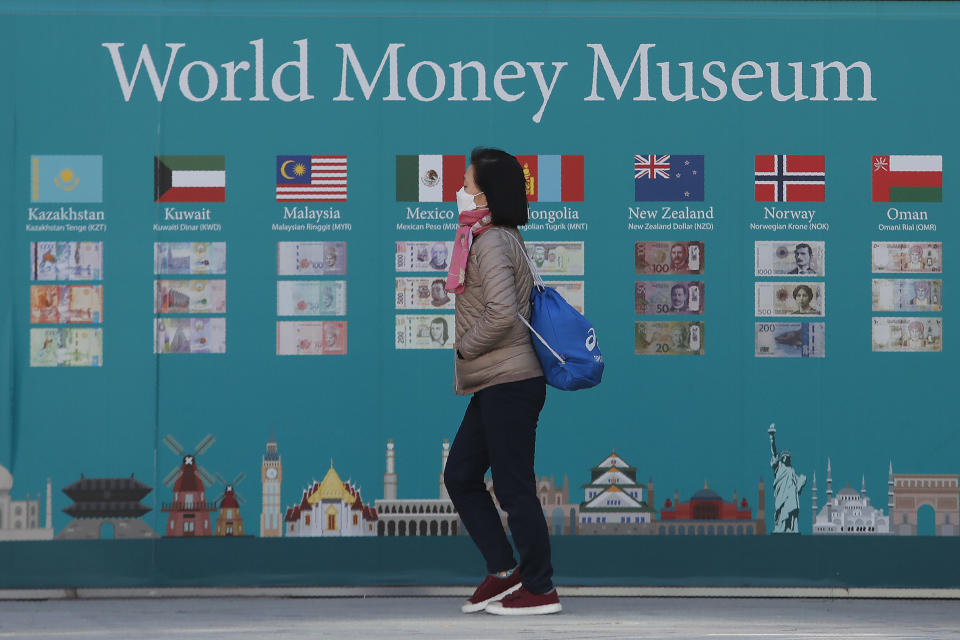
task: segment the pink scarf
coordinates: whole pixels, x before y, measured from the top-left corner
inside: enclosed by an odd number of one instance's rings
[[[458,218],[459,227],[456,233],[450,267],[445,287],[446,291],[458,294],[462,293],[465,287],[465,273],[470,249],[474,238],[492,227],[492,218],[488,209],[482,208],[461,213]]]

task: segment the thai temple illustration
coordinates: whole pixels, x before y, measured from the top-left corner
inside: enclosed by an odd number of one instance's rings
[[[747,498],[738,498],[736,490],[731,501],[726,501],[717,493],[709,488],[706,481],[703,488],[692,495],[688,502],[679,502],[679,492],[675,491],[673,500],[667,499],[660,513],[660,519],[656,527],[656,534],[661,535],[763,535],[766,531],[763,508],[764,500],[764,484],[760,480],[758,488],[758,514],[754,520]]]
[[[39,494],[32,500],[28,494],[25,500],[11,500],[11,493],[14,482],[12,474],[0,464],[0,541],[25,540],[51,540],[54,536],[52,521],[52,491],[50,478],[46,484],[45,509],[44,527],[40,525],[41,498]]]
[[[458,535],[463,531],[459,518],[447,493],[443,480],[443,473],[449,452],[449,440],[442,440],[438,480],[438,498],[402,499],[398,497],[398,478],[395,465],[396,450],[392,439],[386,444],[386,470],[384,474],[383,498],[375,501],[378,519],[376,534],[380,536],[441,536]]]
[[[245,502],[244,498],[237,492],[236,488],[247,475],[241,472],[232,482],[226,482],[218,473],[216,479],[225,486],[224,493],[219,500],[218,513],[214,535],[221,537],[239,537],[245,535],[243,521],[240,508]]]
[[[56,539],[141,539],[158,537],[157,533],[140,518],[152,510],[140,501],[151,492],[152,488],[134,478],[133,474],[127,478],[86,478],[82,473],[80,479],[61,490],[74,502],[62,511],[73,518],[69,525],[57,534]]]
[[[342,481],[335,469],[331,459],[331,466],[321,482],[315,482],[303,492],[301,502],[296,506],[288,508],[284,518],[286,537],[314,537],[373,536],[377,535],[376,525],[378,518],[376,510],[372,506],[364,504],[359,490],[351,483]]]
[[[284,528],[281,491],[283,471],[282,462],[276,440],[272,434],[267,443],[265,452],[262,458],[261,469],[262,503],[260,521],[260,537],[282,537]]]
[[[207,501],[207,490],[216,483],[216,478],[198,464],[196,458],[210,448],[215,442],[213,435],[207,435],[194,449],[194,454],[185,454],[183,448],[169,433],[162,441],[176,454],[183,457],[181,464],[171,470],[163,480],[165,486],[173,488],[173,503],[163,503],[161,510],[169,515],[164,537],[189,537],[212,536],[214,532],[211,526],[210,513],[218,510],[214,501]]]
[[[861,488],[859,492],[848,485],[834,494],[832,487],[832,469],[829,457],[827,463],[827,476],[826,503],[818,512],[818,503],[816,473],[813,477],[812,494],[813,535],[885,535],[890,533],[890,522],[888,514],[872,506],[866,494],[865,476],[861,476]],[[892,503],[894,494],[892,464],[888,484],[888,508],[892,508]]]
[[[657,514],[651,506],[653,499],[653,479],[646,485],[637,482],[637,469],[626,462],[614,451],[590,470],[591,477],[590,482],[582,486],[584,490],[584,500],[579,504],[577,533],[585,535],[605,534],[610,535],[626,534],[637,535],[653,533],[653,523]]]

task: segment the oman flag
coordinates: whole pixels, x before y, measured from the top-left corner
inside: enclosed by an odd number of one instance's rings
[[[155,202],[225,202],[225,156],[155,156]]]
[[[464,155],[396,155],[396,202],[455,202],[457,192],[463,185],[466,162]]]
[[[529,202],[584,202],[584,155],[517,155],[516,157],[523,169],[527,184],[527,196]]]
[[[873,157],[872,184],[872,202],[942,202],[942,155],[882,155]]]

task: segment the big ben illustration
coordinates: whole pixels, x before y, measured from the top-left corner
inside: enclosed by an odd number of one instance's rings
[[[263,456],[261,473],[262,491],[262,508],[260,522],[260,537],[282,537],[281,498],[282,464],[275,438],[272,434],[266,446],[266,451]]]

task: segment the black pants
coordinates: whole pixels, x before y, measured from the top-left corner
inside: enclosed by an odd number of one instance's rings
[[[507,514],[508,524],[520,556],[519,569],[525,587],[535,594],[552,590],[549,534],[542,508],[537,496],[534,463],[537,420],[545,400],[546,391],[544,377],[501,384],[482,389],[472,396],[450,451],[444,474],[444,481],[451,499],[467,531],[483,555],[490,573],[507,570],[516,566],[513,550],[502,527],[499,515],[486,488],[484,478],[488,468],[492,470],[494,491],[500,505]]]

